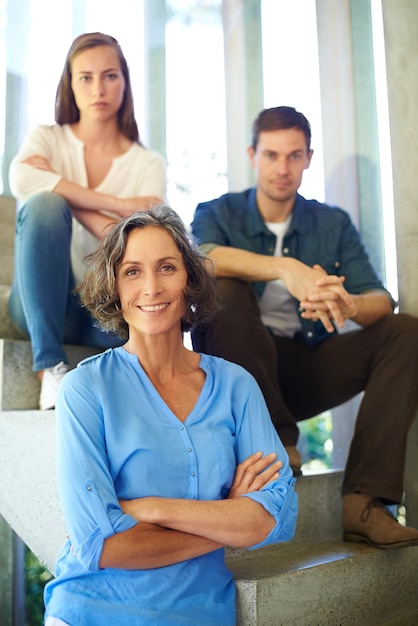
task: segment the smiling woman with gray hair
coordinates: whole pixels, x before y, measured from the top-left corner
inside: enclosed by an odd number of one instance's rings
[[[185,293],[185,309],[181,327],[184,332],[204,323],[212,317],[217,308],[217,283],[212,274],[207,271],[206,264],[211,268],[211,263],[194,244],[180,217],[169,207],[163,205],[154,211],[140,212],[123,221],[111,231],[96,254],[90,255],[87,260],[88,267],[87,276],[78,290],[82,302],[102,329],[115,333],[123,339],[129,338],[128,325],[124,318],[120,308],[120,303],[117,289],[115,268],[119,265],[125,253],[129,233],[134,229],[149,226],[158,226],[166,230],[182,254],[188,277]]]
[[[216,309],[216,285],[205,258],[198,250],[178,215],[165,205],[122,219],[113,227],[89,261],[89,267],[79,290],[81,301],[103,327],[127,339],[123,345],[83,361],[63,379],[57,400],[57,476],[62,507],[70,537],[57,564],[57,577],[45,589],[47,625],[64,623],[76,626],[196,624],[233,626],[236,622],[234,580],[224,560],[224,547],[251,548],[292,539],[295,530],[297,506],[293,475],[285,451],[273,427],[262,395],[253,377],[234,363],[186,349],[182,333],[207,319],[209,312]]]

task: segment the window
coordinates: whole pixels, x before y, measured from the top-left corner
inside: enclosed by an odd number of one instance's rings
[[[186,2],[172,0],[168,3],[169,13],[166,28],[166,65],[167,149],[169,186],[168,193],[169,202],[182,216],[186,223],[190,223],[195,208],[198,202],[211,199],[227,191],[226,136],[223,39],[221,4],[220,0],[202,3],[197,0]]]
[[[266,108],[281,105],[293,106],[304,114],[310,122],[312,130],[312,147],[315,153],[309,169],[305,173],[300,191],[306,198],[315,198],[321,201],[325,201],[323,158],[322,127],[318,49],[316,22],[316,0],[262,0],[263,63],[264,77],[264,103]]]

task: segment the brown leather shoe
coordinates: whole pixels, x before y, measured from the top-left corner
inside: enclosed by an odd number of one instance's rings
[[[343,496],[343,511],[342,520],[344,541],[366,543],[376,548],[385,549],[413,546],[418,546],[418,530],[409,527],[405,527],[398,523],[380,500],[364,493],[351,493]]]
[[[289,457],[289,462],[293,472],[295,478],[302,475],[301,466],[302,462],[300,453],[295,446],[286,446],[286,451]]]

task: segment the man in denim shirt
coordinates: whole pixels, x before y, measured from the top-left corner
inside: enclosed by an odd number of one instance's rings
[[[361,541],[382,548],[418,545],[418,530],[401,526],[388,512],[384,505],[401,502],[403,492],[403,478],[407,433],[418,407],[418,319],[406,314],[393,314],[394,301],[374,271],[358,234],[347,213],[338,208],[304,198],[297,193],[305,170],[309,167],[313,152],[310,146],[311,132],[308,120],[292,107],[275,107],[261,112],[253,124],[253,141],[248,153],[256,178],[256,187],[240,193],[228,193],[217,199],[199,204],[191,228],[202,249],[213,262],[223,306],[211,324],[192,333],[194,349],[238,362],[255,376],[265,396],[273,422],[287,450],[295,474],[300,474],[301,460],[297,447],[299,421],[341,404],[363,391],[364,395],[357,418],[342,485],[344,539],[351,541]],[[351,332],[338,333],[348,319],[359,326]]]

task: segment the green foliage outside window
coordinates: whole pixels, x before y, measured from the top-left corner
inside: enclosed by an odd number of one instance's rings
[[[45,584],[52,579],[52,574],[41,564],[36,555],[26,548],[25,557],[25,626],[42,626],[43,622],[44,613],[43,592]]]
[[[302,457],[302,471],[317,472],[332,469],[332,454],[333,450],[332,437],[332,414],[328,411],[312,418],[298,423],[300,434],[298,446],[299,451]]]

